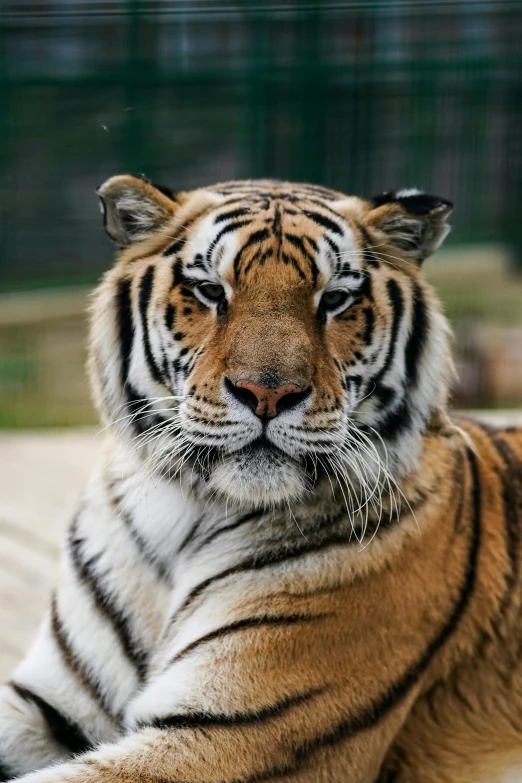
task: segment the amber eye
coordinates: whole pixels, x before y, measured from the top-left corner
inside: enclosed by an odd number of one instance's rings
[[[207,283],[203,283],[197,286],[199,291],[207,300],[214,302],[219,302],[225,298],[225,292],[224,287],[218,284]]]
[[[347,292],[342,290],[335,290],[333,291],[325,292],[321,299],[321,305],[328,310],[332,310],[336,309],[342,305],[347,302],[349,296]]]

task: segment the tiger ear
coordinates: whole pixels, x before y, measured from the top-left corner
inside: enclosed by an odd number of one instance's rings
[[[110,178],[95,191],[99,197],[106,230],[111,239],[123,247],[146,239],[149,235],[165,226],[174,214],[178,206],[172,193],[165,188],[160,188],[140,178],[128,175],[118,175]]]
[[[396,192],[387,192],[373,198],[367,218],[369,226],[386,234],[386,241],[398,249],[402,255],[412,258],[420,264],[438,248],[451,229],[446,220],[454,205],[448,200],[435,196],[429,195],[415,189],[409,189]]]

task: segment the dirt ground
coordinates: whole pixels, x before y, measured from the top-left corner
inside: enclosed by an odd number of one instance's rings
[[[102,447],[103,436],[97,437],[95,428],[60,432],[0,433],[0,683],[7,679],[27,648],[48,605],[49,595],[56,578],[60,541],[76,505],[81,490]],[[490,423],[522,424],[522,412],[487,413],[475,414]]]

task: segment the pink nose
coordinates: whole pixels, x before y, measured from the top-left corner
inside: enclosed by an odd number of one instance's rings
[[[272,388],[257,384],[248,380],[241,380],[234,385],[252,393],[257,400],[257,406],[255,410],[256,415],[261,416],[266,416],[270,418],[277,416],[277,403],[284,397],[289,394],[299,394],[303,392],[302,388],[294,384],[287,384],[276,388]]]

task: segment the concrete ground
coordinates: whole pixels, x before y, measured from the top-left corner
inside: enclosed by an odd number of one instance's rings
[[[11,433],[0,433],[0,682],[5,681],[26,650],[47,607],[52,586],[56,581],[59,544],[76,504],[83,485],[102,446],[102,437],[96,438],[96,430],[74,430],[65,432]]]
[[[47,607],[51,589],[56,580],[60,541],[77,503],[80,492],[101,449],[103,436],[96,437],[96,430],[85,429],[60,432],[0,433],[0,682],[5,681],[26,650]],[[481,413],[476,416],[495,424],[522,424],[522,412]]]

